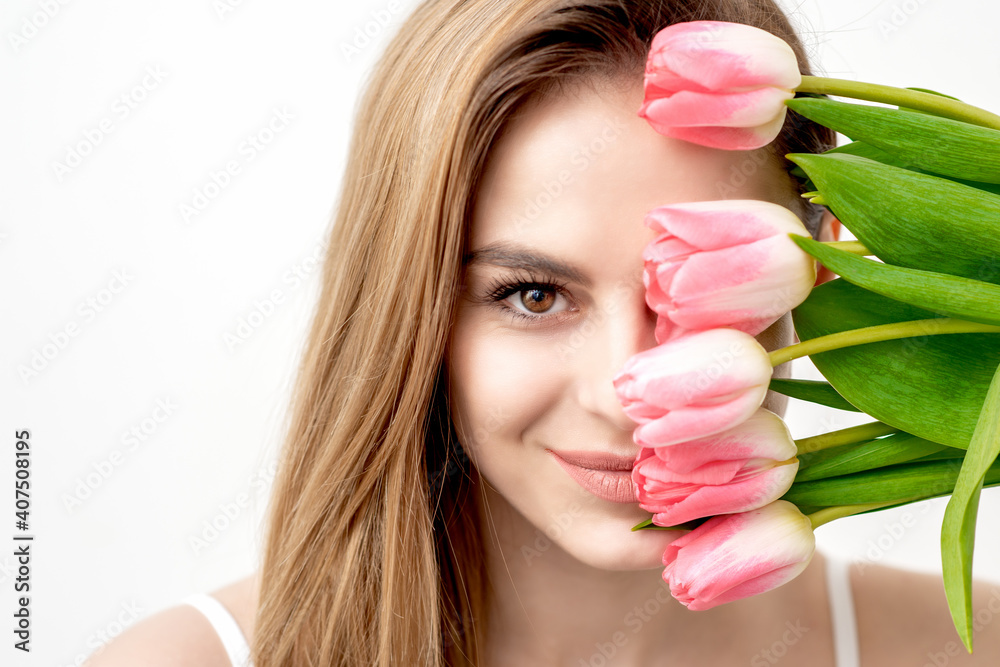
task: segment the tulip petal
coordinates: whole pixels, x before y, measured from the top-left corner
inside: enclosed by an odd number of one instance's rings
[[[649,435],[651,446],[670,444],[723,431],[750,417],[763,401],[773,371],[767,353],[753,337],[729,327],[706,331],[686,333],[671,341],[634,355],[627,360],[624,368],[612,379],[616,394],[627,415],[641,425],[633,433],[636,443],[644,445],[643,438]]]
[[[771,123],[753,128],[719,127],[672,127],[659,130],[663,135],[695,144],[717,149],[732,150],[755,150],[768,144],[776,138],[780,132],[783,122],[783,117],[779,117]]]
[[[636,444],[646,447],[659,447],[718,433],[734,426],[750,416],[762,403],[767,390],[766,385],[734,396],[728,396],[726,401],[717,405],[700,407],[696,406],[680,407],[670,411],[667,415],[636,427],[632,434]]]
[[[636,485],[640,507],[654,514],[653,523],[663,526],[671,526],[707,516],[747,511],[768,504],[783,495],[792,484],[798,467],[795,443],[782,419],[770,411],[760,408],[749,418],[730,430],[712,436],[661,447],[644,447],[633,468],[632,479]]]
[[[742,24],[717,21],[691,21],[668,26],[655,35],[651,45],[647,71],[665,71],[677,78],[694,82],[710,91],[738,87],[773,85],[793,90],[802,82],[794,52],[784,40],[762,29]],[[666,76],[653,82],[657,85],[670,87],[671,77]]]
[[[760,508],[738,514],[715,516],[668,546],[663,555],[664,570],[663,577],[678,600],[692,610],[702,610],[751,595],[761,593],[785,583],[805,569],[815,550],[815,540],[809,520],[791,503],[779,500]]]
[[[774,122],[778,121],[778,131],[787,111],[784,101],[794,97],[794,92],[775,88],[758,88],[760,89],[728,93],[703,93],[692,91],[680,91],[668,97],[654,98],[640,107],[639,115],[647,119],[656,130],[667,135],[667,128],[696,127],[721,127],[754,128],[766,126],[771,129]]]
[[[658,314],[654,335],[658,345],[673,340],[691,332],[690,330],[678,326],[668,318]]]
[[[795,252],[790,246],[794,245],[788,237],[774,237],[743,246],[701,253],[688,259],[682,268],[674,272],[668,287],[657,281],[650,281],[655,284],[652,308],[682,327],[696,330],[727,326],[755,335],[803,302],[811,291],[816,279],[816,262],[803,252]]]
[[[661,227],[655,231],[660,232],[660,236],[644,248],[642,255],[644,262],[659,263],[682,260],[691,254],[703,249],[692,245]],[[646,223],[650,227],[648,219]]]
[[[781,130],[787,111],[784,101],[794,97],[794,89],[802,82],[797,59],[791,47],[778,37],[761,29],[741,24],[711,21],[693,21],[668,26],[655,35],[648,55],[644,73],[644,100],[639,112],[660,134],[711,147],[730,150],[754,150],[772,141]]]
[[[662,526],[675,526],[701,517],[729,514],[757,509],[777,500],[791,487],[798,467],[796,462],[792,464],[778,465],[758,474],[748,474],[747,479],[738,479],[731,483],[717,486],[703,485],[693,488],[688,494],[669,504],[656,502],[661,498],[643,501],[640,493],[640,506],[654,514],[653,523]]]
[[[805,561],[793,563],[777,568],[736,585],[710,600],[702,601],[694,598],[686,607],[693,611],[703,611],[730,602],[767,592],[797,577],[811,562],[811,558]]]
[[[762,200],[734,199],[675,203],[658,207],[648,212],[645,224],[655,229],[660,235],[651,243],[656,243],[674,236],[682,243],[699,250],[713,250],[756,241],[773,236],[794,233],[806,236],[808,232],[802,222],[790,209],[775,203]]]
[[[650,308],[683,329],[696,330],[731,327],[755,336],[806,299],[815,283],[816,262],[790,239],[788,233],[809,235],[799,218],[787,208],[770,202],[750,200],[721,200],[682,203],[658,207],[646,215],[646,226],[663,231],[644,250],[643,282],[646,287],[646,301]]]
[[[651,449],[651,454],[668,463],[673,470],[693,470],[707,461],[730,459],[769,458],[779,462],[796,456],[797,449],[786,424],[777,414],[760,407],[753,415],[734,428],[709,437]]]
[[[686,469],[679,470],[669,463],[656,456],[652,456],[641,464],[637,464],[649,485],[661,485],[681,482],[699,485],[714,485],[725,484],[731,481],[745,467],[745,459],[713,460],[702,462],[697,466]]]

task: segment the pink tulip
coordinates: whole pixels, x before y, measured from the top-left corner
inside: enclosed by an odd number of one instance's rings
[[[716,516],[670,543],[663,554],[663,579],[669,585],[672,595],[689,609],[699,611],[771,590],[793,579],[807,567],[815,550],[815,538],[810,520],[790,502],[778,500],[761,508],[741,513]]]
[[[816,280],[816,262],[790,239],[790,233],[808,237],[809,233],[798,217],[786,207],[763,200],[713,200],[672,204],[655,208],[646,215],[644,224],[659,234],[643,251],[644,269],[643,276],[647,305],[658,314],[656,340],[661,343],[689,330],[731,327],[755,336],[806,299]]]
[[[796,446],[783,420],[777,415],[761,407],[756,413],[733,428],[708,437],[661,447],[641,449],[632,472],[632,480],[637,488],[640,507],[654,514],[652,523],[662,526],[673,526],[695,519],[756,509],[779,499],[792,484],[798,467]]]
[[[787,109],[783,101],[794,97],[794,89],[802,83],[795,53],[786,42],[767,31],[743,24],[714,21],[691,21],[672,25],[660,31],[653,39],[645,68],[645,100],[639,112],[661,134],[708,147],[732,150],[749,150],[761,147],[772,141],[781,130]]]
[[[719,328],[685,335],[635,354],[627,360],[624,367],[613,379],[614,388],[626,414],[640,425],[633,432],[633,440],[642,447],[659,447],[714,434],[731,428],[750,417],[761,405],[768,389],[772,368],[767,352],[752,336],[731,328]]]

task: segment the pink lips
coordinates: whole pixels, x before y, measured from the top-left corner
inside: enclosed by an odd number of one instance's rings
[[[556,451],[547,449],[553,456],[558,464],[585,489],[596,496],[611,502],[622,503],[638,503],[637,488],[631,478],[631,471],[634,464],[634,457],[624,457],[604,452],[570,451]]]

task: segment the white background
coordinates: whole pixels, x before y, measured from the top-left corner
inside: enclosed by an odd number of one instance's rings
[[[0,515],[12,522],[13,432],[31,429],[34,555],[32,566],[33,648],[30,659],[11,649],[14,548],[0,548],[0,663],[66,666],[82,660],[105,636],[196,591],[209,591],[252,571],[292,374],[317,292],[315,265],[342,173],[356,95],[391,32],[400,28],[416,0],[185,2],[6,0],[0,9],[0,310],[4,318],[0,388],[2,436]],[[897,0],[808,1],[788,6],[822,75],[938,90],[1000,112],[1000,49],[996,40],[1000,5],[985,1]],[[928,571],[939,570],[939,529],[943,501],[846,520],[819,529],[820,548],[839,555]],[[792,403],[788,419],[797,438],[857,423],[845,413]],[[1000,538],[981,528],[975,559],[977,576],[1000,581]],[[980,527],[1000,522],[1000,492],[989,490],[982,501]],[[56,172],[74,146],[94,144],[69,171]],[[179,207],[195,203],[196,191],[209,195],[204,209],[186,220]],[[43,348],[49,353],[37,374],[24,378],[21,372]],[[227,181],[217,174],[232,160],[240,170]],[[816,377],[807,362],[796,362],[796,376]],[[898,531],[905,511],[917,525]],[[212,520],[224,530],[205,532]],[[246,142],[259,135],[259,150]]]

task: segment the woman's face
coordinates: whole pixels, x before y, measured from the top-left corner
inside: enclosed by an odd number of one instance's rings
[[[782,167],[756,153],[705,148],[659,135],[637,113],[644,93],[639,82],[628,89],[582,86],[531,105],[515,118],[490,155],[472,217],[464,289],[448,345],[447,364],[452,415],[462,446],[479,469],[494,504],[513,507],[515,520],[524,521],[580,561],[602,569],[622,570],[660,567],[664,548],[678,533],[658,530],[629,531],[633,525],[650,517],[636,502],[618,503],[596,497],[578,484],[547,450],[583,450],[636,457],[638,447],[631,438],[636,424],[625,415],[611,381],[630,356],[654,346],[655,314],[645,305],[641,253],[656,234],[642,223],[646,213],[657,206],[684,201],[747,198],[768,200],[793,208],[796,196]],[[787,316],[757,337],[768,350],[788,344],[793,334]],[[783,414],[783,399],[771,393],[765,407]]]

